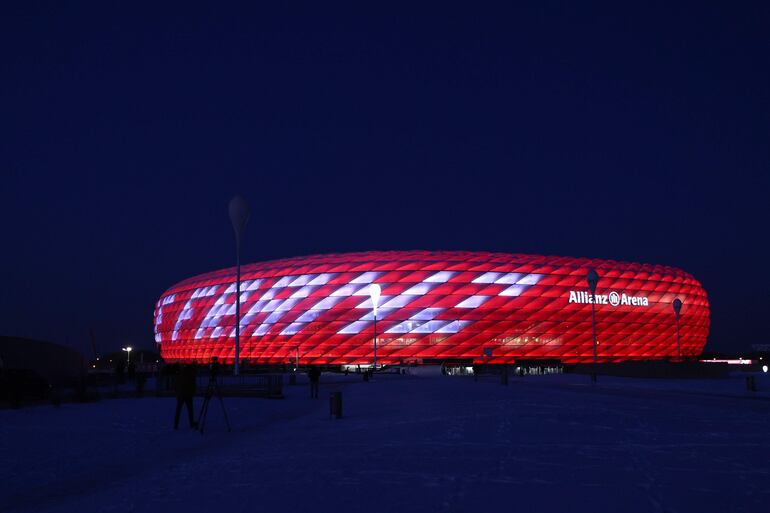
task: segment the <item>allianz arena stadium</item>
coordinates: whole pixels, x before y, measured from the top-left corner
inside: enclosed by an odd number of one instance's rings
[[[674,359],[678,357],[676,317],[672,304],[677,297],[683,302],[680,320],[681,357],[692,358],[701,354],[709,332],[709,304],[705,290],[690,274],[672,267],[593,259],[496,253],[448,251],[394,251],[322,255],[277,260],[241,266],[240,359],[257,364],[372,365],[376,330],[378,365],[470,361],[504,364],[527,360],[558,360],[567,364],[593,361],[592,306],[595,310],[599,362]],[[157,302],[154,317],[155,336],[167,361],[208,361],[213,355],[230,364],[235,359],[236,268],[228,268],[189,278],[166,291]],[[381,286],[376,322],[369,288],[373,282]],[[588,290],[586,274],[593,267],[599,276],[595,297]]]

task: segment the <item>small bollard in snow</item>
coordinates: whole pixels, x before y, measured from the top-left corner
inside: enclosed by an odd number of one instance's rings
[[[747,377],[746,378],[746,386],[747,390],[752,392],[756,392],[757,390],[754,378],[754,376],[749,376]]]
[[[342,416],[342,392],[332,392],[330,395],[330,416],[339,420]]]

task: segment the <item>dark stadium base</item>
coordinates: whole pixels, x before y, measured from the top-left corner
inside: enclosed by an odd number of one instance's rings
[[[464,374],[458,370],[472,367],[480,374],[500,374],[506,371],[511,375],[537,375],[559,373],[570,373],[590,375],[595,372],[599,375],[623,377],[656,378],[722,378],[727,376],[729,369],[728,364],[714,363],[705,364],[697,361],[674,362],[662,360],[630,361],[598,364],[595,371],[592,363],[566,364],[557,359],[524,359],[505,365],[492,363],[488,364],[476,362],[471,359],[455,358],[457,359],[425,359],[419,362],[388,364],[378,367],[378,372],[391,372],[400,373],[401,369],[412,367],[443,366],[451,375]],[[244,363],[241,367],[241,376],[248,376],[272,374],[291,374],[296,367],[292,364],[254,364]],[[369,370],[370,365],[363,365],[358,369],[354,366],[346,366],[335,364],[319,364],[315,366],[324,372],[353,373],[362,373]],[[232,376],[232,365],[221,365],[221,376]],[[296,369],[300,373],[306,372],[309,366],[301,363]],[[206,375],[205,365],[201,365],[199,376]]]
[[[692,379],[727,378],[729,369],[727,364],[692,362],[688,361],[682,362],[673,362],[661,360],[652,360],[648,361],[631,361],[612,363],[600,363],[595,366],[590,363],[565,366],[565,372],[589,375],[595,372],[600,375],[623,377],[650,378]]]

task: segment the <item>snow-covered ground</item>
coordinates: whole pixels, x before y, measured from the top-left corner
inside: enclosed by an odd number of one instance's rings
[[[323,375],[320,400],[311,400],[306,386],[285,387],[285,400],[224,398],[234,430],[228,434],[219,405],[212,401],[205,436],[189,429],[183,419],[180,431],[171,429],[175,401],[171,398],[113,399],[90,403],[0,410],[0,511],[215,511],[220,512],[325,511],[406,512],[410,511],[663,512],[769,512],[770,504],[770,378],[757,375],[760,393],[745,392],[743,377],[712,381],[603,378],[593,387],[585,376],[566,375],[511,378],[507,388],[494,378],[380,375],[367,384],[355,376]],[[343,392],[344,419],[329,419],[328,392]]]

